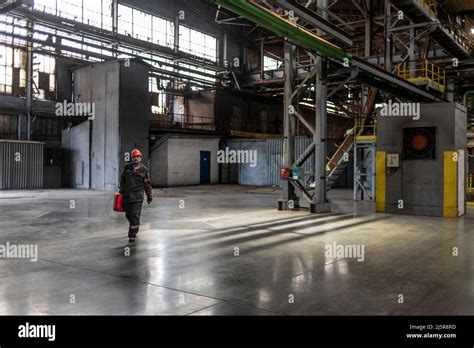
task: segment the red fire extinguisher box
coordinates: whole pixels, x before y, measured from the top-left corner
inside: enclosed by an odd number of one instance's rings
[[[290,169],[287,167],[281,167],[280,170],[280,179],[283,180],[288,180],[290,173]]]
[[[124,210],[122,206],[122,200],[123,198],[121,194],[120,193],[116,193],[114,197],[113,210],[119,212],[124,212]]]

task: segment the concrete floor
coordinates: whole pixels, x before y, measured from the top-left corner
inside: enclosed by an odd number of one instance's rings
[[[233,186],[201,186],[154,190],[155,199],[151,206],[144,205],[141,230],[137,243],[130,248],[131,256],[125,256],[127,225],[123,214],[112,212],[113,193],[74,190],[26,191],[0,191],[0,244],[38,244],[39,255],[37,263],[24,259],[0,259],[0,315],[22,314],[155,315],[266,315],[405,314],[410,315],[435,314],[474,314],[474,209],[470,207],[466,216],[458,220],[372,213],[373,203],[352,202],[349,190],[331,190],[333,213],[321,216],[311,215],[305,211],[280,212],[275,209],[279,190]],[[325,245],[334,243],[341,244],[359,244],[365,246],[365,258],[362,263],[353,258],[333,258],[325,256]],[[453,256],[453,247],[459,248],[459,256]],[[75,200],[75,209],[70,208],[70,200]],[[237,246],[241,256],[234,255]]]

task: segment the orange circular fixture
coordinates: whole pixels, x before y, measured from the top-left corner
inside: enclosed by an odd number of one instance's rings
[[[413,137],[411,143],[412,146],[415,150],[420,151],[424,150],[427,146],[428,144],[428,140],[426,136],[422,134],[418,134]]]

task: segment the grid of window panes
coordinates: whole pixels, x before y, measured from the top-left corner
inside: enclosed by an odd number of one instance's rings
[[[18,70],[16,72],[19,81],[18,87],[22,88],[26,87],[26,51],[18,48],[12,48],[5,45],[0,45],[0,94],[12,94],[13,90],[13,77],[15,73],[14,69]]]
[[[34,42],[32,47],[40,47],[44,50],[53,51],[55,50],[54,45],[56,42],[56,37],[57,31],[44,26],[43,25],[35,24],[34,28],[33,39],[41,42]]]
[[[109,30],[112,30],[112,0],[34,0],[34,10],[47,13],[93,26]]]
[[[13,64],[13,49],[10,47],[0,45],[0,93],[5,94],[5,93],[10,94],[12,93]]]
[[[173,22],[151,14],[123,5],[119,4],[118,9],[118,33],[129,36],[137,39],[172,48],[174,44],[174,24]]]
[[[35,88],[33,88],[34,94],[37,98],[41,99],[45,99],[45,93],[54,91],[55,87],[55,69],[56,61],[54,57],[38,54],[35,53],[33,57],[33,80]],[[49,75],[49,82],[47,92],[39,87],[39,73],[44,73]]]
[[[86,38],[80,33],[73,34],[57,29],[34,23],[33,42],[35,53],[33,78],[36,97],[41,98],[48,92],[54,91],[55,85],[55,66],[56,60],[53,56],[49,56],[47,52],[57,52],[56,43],[61,42],[61,55],[88,61],[101,61],[107,56],[112,56],[112,47],[103,42]],[[15,46],[26,47],[27,41],[26,20],[3,14],[0,18],[0,49],[6,52],[0,52],[0,93],[12,93],[13,68],[19,68],[20,89],[26,87],[26,63],[25,50],[20,48],[13,49],[7,46]],[[51,14],[108,30],[112,30],[112,0],[34,0],[34,10]],[[174,47],[174,22],[124,5],[118,4],[118,32],[145,41],[150,41],[156,44],[169,47]],[[180,73],[190,80],[202,80],[195,82],[204,86],[210,85],[215,82],[215,77],[201,76],[195,72],[203,72],[215,76],[215,71],[188,64],[176,63],[171,60],[119,46],[117,49],[119,58],[139,56],[146,62],[163,71],[174,71]],[[179,41],[181,51],[217,62],[217,41],[215,37],[181,25]],[[42,85],[45,90],[38,90],[39,72],[50,75],[49,89],[42,79]],[[165,99],[164,86],[157,86],[161,102]],[[11,60],[13,54],[22,57],[20,69],[20,58]],[[164,105],[156,105],[161,113],[164,109]],[[178,68],[185,67],[193,71],[185,71]],[[150,83],[150,88],[154,88]]]
[[[100,56],[111,56],[112,54],[109,48],[106,47],[104,43],[96,40],[85,38],[81,35],[73,35],[69,34],[67,39],[62,39],[62,44],[66,49],[62,48],[62,53],[68,56],[79,59],[93,61],[101,61]],[[88,52],[92,53],[96,53],[99,57],[97,57],[93,54],[81,53],[75,52],[74,49]],[[68,51],[67,47],[72,48]]]
[[[281,61],[273,58],[266,55],[264,55],[264,71],[273,70],[277,69],[280,67]]]
[[[6,15],[0,15],[0,44],[17,45],[26,45],[26,40],[18,36],[26,37],[27,32],[26,28],[26,24],[25,20],[19,19],[12,16]]]
[[[197,56],[202,57],[211,61],[216,62],[217,60],[217,39],[213,36],[204,33],[190,28],[180,24],[179,29],[179,50]]]
[[[166,94],[164,90],[163,81],[160,80],[159,77],[155,76],[150,76],[149,79],[149,91],[157,94],[157,105],[151,105],[151,112],[154,114],[165,114],[166,112],[166,107],[165,102],[166,98]]]

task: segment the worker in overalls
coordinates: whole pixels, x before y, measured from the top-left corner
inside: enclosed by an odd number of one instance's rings
[[[132,162],[126,165],[121,176],[119,193],[123,196],[122,206],[125,211],[126,217],[130,224],[128,234],[129,242],[135,242],[140,224],[140,218],[144,197],[144,193],[146,193],[148,205],[152,202],[152,191],[148,168],[142,164],[141,165],[142,154],[138,149],[134,149],[131,154]]]

